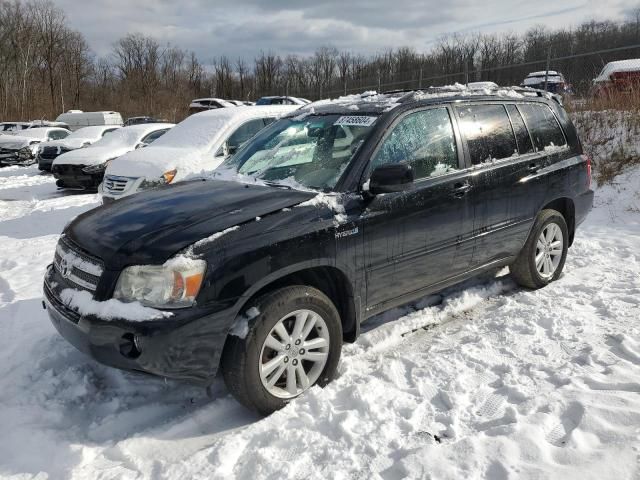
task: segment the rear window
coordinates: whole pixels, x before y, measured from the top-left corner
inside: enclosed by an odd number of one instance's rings
[[[565,137],[557,120],[551,110],[547,105],[533,104],[520,104],[518,108],[522,114],[533,139],[534,145],[538,151],[542,151],[548,148],[565,146],[566,142]]]
[[[516,139],[504,105],[473,105],[456,107],[459,118],[461,133],[466,139],[472,164],[476,165],[510,157],[517,153]]]

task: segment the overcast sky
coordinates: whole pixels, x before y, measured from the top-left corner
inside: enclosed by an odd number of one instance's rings
[[[141,0],[54,0],[65,12],[72,26],[84,34],[94,52],[100,55],[107,54],[115,40],[128,33],[138,32],[154,36],[162,43],[170,43],[196,52],[202,62],[208,63],[217,55],[240,56],[250,59],[261,50],[285,54],[310,54],[317,46],[328,45],[358,53],[371,54],[389,47],[411,46],[420,51],[428,51],[440,36],[447,33],[477,31],[488,32],[523,31],[535,25],[544,25],[552,28],[573,25],[590,18],[620,20],[634,7],[639,5],[638,0],[502,0],[491,2],[468,0],[395,0],[383,2],[378,0]]]

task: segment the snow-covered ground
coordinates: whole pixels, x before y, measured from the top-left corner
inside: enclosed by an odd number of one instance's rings
[[[221,381],[214,384],[212,400],[200,389],[104,367],[78,352],[56,333],[41,305],[41,285],[45,266],[51,261],[58,233],[72,217],[98,204],[95,195],[57,194],[52,177],[38,174],[35,167],[0,169],[0,474],[0,478],[150,479],[225,478],[323,478],[546,479],[639,479],[640,470],[640,168],[618,177],[615,185],[597,189],[596,207],[578,233],[561,280],[535,293],[517,288],[504,271],[478,279],[412,306],[391,311],[368,322],[357,344],[345,346],[338,379],[323,390],[316,388],[265,420],[246,411],[227,394]]]

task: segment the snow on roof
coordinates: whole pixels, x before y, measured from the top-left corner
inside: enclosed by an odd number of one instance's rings
[[[378,93],[374,91],[366,91],[362,93],[343,96],[336,99],[330,99],[320,100],[301,107],[299,111],[303,113],[314,112],[318,110],[328,110],[331,105],[355,112],[359,110],[365,112],[369,111],[386,112],[391,110],[406,102],[465,96],[495,96],[517,98],[521,98],[526,95],[539,95],[535,90],[527,91],[519,87],[498,87],[490,86],[483,88],[477,85],[464,85],[457,83],[452,85],[437,87],[431,87],[422,90],[408,91],[395,91],[384,93]],[[478,82],[482,83],[494,83],[492,82]]]
[[[540,71],[532,72],[527,75],[527,78],[532,77],[537,77],[541,76],[543,77],[546,75],[552,76],[556,76],[561,75],[556,71],[548,70],[550,71]]]
[[[130,146],[134,146],[145,136],[153,132],[161,129],[172,128],[174,124],[166,123],[150,123],[146,124],[143,124],[124,127],[118,129],[105,136],[94,144],[89,148],[119,146],[125,145]]]
[[[84,127],[77,130],[69,135],[66,139],[69,140],[78,138],[85,139],[97,139],[103,137],[103,131],[120,127],[117,125],[105,125],[103,126],[94,126]]]
[[[593,81],[596,82],[605,82],[610,81],[610,76],[615,73],[628,72],[636,72],[640,71],[640,59],[630,59],[618,61],[610,62],[606,64],[601,72]]]

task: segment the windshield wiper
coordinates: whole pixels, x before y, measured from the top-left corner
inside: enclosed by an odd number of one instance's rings
[[[279,188],[283,188],[291,190],[293,189],[291,186],[278,183],[279,182],[261,180],[263,183],[269,186],[271,186]]]

